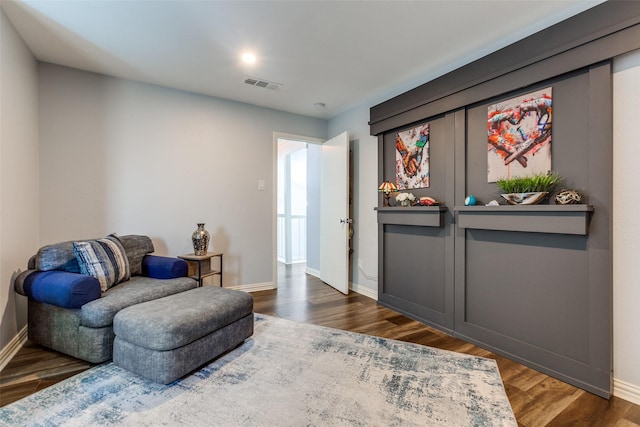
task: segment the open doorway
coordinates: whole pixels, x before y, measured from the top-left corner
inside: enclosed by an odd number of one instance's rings
[[[280,139],[278,143],[277,218],[277,261],[288,265],[306,263],[307,249],[307,144],[302,142]]]
[[[294,276],[300,278],[308,273],[319,277],[320,255],[320,219],[319,215],[320,195],[320,176],[321,140],[287,135],[276,137],[277,184],[276,189],[276,225],[275,229],[276,241],[275,251],[276,255],[276,283],[284,282],[285,277],[290,280]]]

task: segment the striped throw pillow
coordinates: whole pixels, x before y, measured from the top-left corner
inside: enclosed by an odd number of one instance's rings
[[[73,249],[80,267],[81,273],[87,275],[94,277],[100,282],[102,293],[111,287],[130,278],[130,270],[129,263],[124,248],[117,238],[110,236],[102,239],[87,241],[73,242]]]

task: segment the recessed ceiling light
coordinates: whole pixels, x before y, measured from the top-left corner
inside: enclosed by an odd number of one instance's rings
[[[250,52],[244,52],[241,57],[243,62],[247,64],[254,64],[256,61],[256,55]]]
[[[313,104],[313,106],[317,109],[321,110],[325,108],[326,106],[326,104],[321,102],[318,102]]]

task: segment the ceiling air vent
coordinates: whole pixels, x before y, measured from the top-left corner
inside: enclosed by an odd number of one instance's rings
[[[247,84],[258,87],[274,90],[280,89],[283,85],[278,83],[272,82],[262,79],[260,79],[252,77],[246,77],[244,81]]]

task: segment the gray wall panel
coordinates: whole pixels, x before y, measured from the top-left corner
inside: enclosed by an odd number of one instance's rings
[[[445,311],[445,296],[444,241],[442,237],[444,232],[443,228],[404,226],[386,225],[385,229],[384,248],[386,254],[385,261],[384,293],[405,301],[442,313]]]
[[[450,132],[444,116],[440,116],[434,118],[426,119],[384,134],[383,153],[383,168],[384,180],[388,180],[395,183],[395,161],[396,151],[395,144],[397,132],[403,131],[424,123],[429,123],[430,127],[430,148],[429,152],[430,162],[430,188],[403,190],[402,191],[413,193],[416,197],[428,196],[440,201],[444,201],[446,197],[446,177],[448,165],[446,160],[447,156],[447,147],[452,143],[447,143],[450,137]],[[395,195],[391,196],[391,206],[395,205]]]
[[[588,242],[590,312],[589,327],[591,331],[590,365],[610,374],[612,367],[612,348],[610,344],[613,326],[612,311],[613,300],[612,293],[612,228],[611,211],[612,207],[613,169],[613,119],[611,63],[603,63],[593,67],[590,71],[589,100],[589,122],[590,126],[589,141],[589,185],[590,203],[594,205],[594,213],[590,226],[593,233]]]
[[[538,233],[496,232],[480,230],[467,231],[466,252],[466,265],[467,277],[465,291],[465,321],[470,324],[491,330],[500,334],[582,362],[588,362],[589,347],[588,310],[589,295],[588,260],[586,256],[586,237],[579,236],[553,235]],[[495,345],[499,342],[489,342]]]
[[[394,180],[395,132],[430,119],[432,123],[432,189],[412,191],[418,196],[428,195],[444,202],[448,209],[443,216],[442,227],[420,227],[421,221],[403,222],[400,215],[379,216],[379,302],[478,345],[604,397],[611,395],[612,303],[611,203],[612,195],[612,95],[610,58],[640,48],[640,3],[608,1],[589,12],[515,44],[371,109],[370,131],[379,136],[379,171],[381,179]],[[550,86],[553,90],[552,168],[566,180],[564,186],[582,191],[584,205],[572,207],[545,204],[531,208],[463,206],[465,197],[471,193],[484,203],[500,197],[496,184],[487,182],[487,106]],[[408,248],[430,256],[420,267],[415,254],[409,256],[411,267],[406,269],[405,258],[398,255]],[[444,312],[434,311],[431,299],[444,296]],[[428,299],[422,285],[425,274],[433,277]],[[408,283],[417,283],[417,289],[407,289]]]
[[[469,107],[467,111],[467,131],[466,154],[467,170],[466,181],[467,194],[474,194],[483,204],[495,199],[501,204],[505,203],[496,184],[487,182],[487,119],[488,107],[494,104],[551,86],[553,99],[552,156],[552,170],[558,171],[565,178],[568,187],[578,189],[588,197],[589,172],[587,167],[589,155],[589,129],[588,125],[589,105],[589,70],[585,69],[561,78],[549,80],[515,92],[510,92],[482,103]],[[584,201],[588,203],[588,198]]]
[[[454,205],[454,171],[452,167],[454,155],[454,145],[453,134],[450,130],[454,122],[454,115],[448,115],[422,120],[379,137],[379,170],[382,174],[381,180],[395,181],[395,143],[396,133],[426,122],[430,124],[430,188],[402,190],[413,193],[416,197],[431,196],[442,203],[441,209],[416,207],[400,208],[378,208],[379,236],[379,290],[379,301],[384,305],[417,318],[426,323],[448,330],[453,327],[453,249],[453,213],[445,207]],[[393,195],[391,201],[392,205],[396,203]]]

